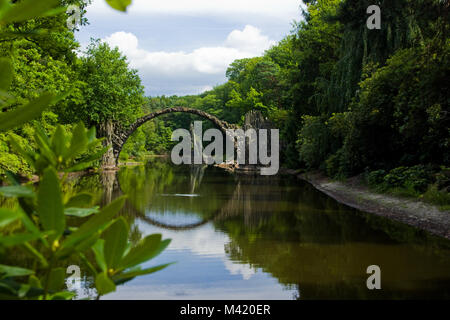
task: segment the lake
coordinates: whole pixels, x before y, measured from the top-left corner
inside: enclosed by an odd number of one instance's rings
[[[103,299],[313,299],[369,299],[450,298],[450,244],[447,240],[431,236],[423,231],[370,214],[355,210],[339,203],[316,190],[310,184],[288,176],[271,177],[235,175],[218,168],[201,166],[174,166],[162,160],[153,159],[141,166],[122,167],[120,171],[82,177],[70,183],[66,188],[94,192],[100,205],[104,205],[120,195],[127,194],[129,199],[121,213],[128,221],[133,231],[131,241],[136,242],[148,234],[161,233],[164,239],[169,238],[173,240],[163,254],[143,265],[147,267],[169,262],[176,262],[162,271],[134,279]],[[367,267],[377,264],[381,270],[381,290],[368,290],[366,283],[369,276]],[[91,295],[88,279],[79,297]]]

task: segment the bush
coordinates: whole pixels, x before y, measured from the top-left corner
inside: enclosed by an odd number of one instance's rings
[[[418,192],[425,192],[429,184],[432,183],[432,176],[430,170],[422,165],[411,167],[402,167],[396,168],[390,171],[383,179],[384,182],[388,188],[411,188]]]
[[[350,176],[350,169],[351,165],[348,161],[348,158],[345,157],[343,147],[334,154],[329,157],[325,162],[325,169],[328,176],[339,179],[343,179]]]
[[[374,187],[378,186],[382,184],[384,180],[383,180],[386,174],[386,171],[384,170],[378,170],[370,172],[367,176],[367,182],[370,186]]]
[[[434,173],[432,168],[424,165],[419,165],[412,167],[399,167],[394,169],[387,173],[383,170],[379,170],[373,171],[367,174],[366,178],[368,185],[376,189],[377,191],[386,192],[402,196],[418,197],[422,194],[423,200],[430,203],[450,208],[450,194],[448,190],[450,182],[450,169],[441,166],[441,171]]]
[[[66,266],[71,265],[71,259],[82,260],[95,280],[95,286],[98,298],[116,290],[116,286],[127,282],[137,277],[155,272],[169,266],[163,265],[141,270],[141,265],[156,256],[168,246],[170,240],[162,240],[160,235],[149,235],[137,243],[129,243],[130,228],[126,220],[122,217],[115,218],[125,203],[125,196],[120,197],[101,209],[93,206],[94,195],[84,192],[73,194],[64,192],[63,185],[68,175],[58,175],[59,171],[67,173],[85,169],[92,161],[100,159],[107,148],[103,148],[99,152],[80,159],[80,155],[102,144],[101,140],[95,138],[96,134],[95,129],[87,130],[81,122],[73,130],[72,134],[66,134],[59,125],[52,137],[48,137],[40,127],[36,127],[36,138],[40,146],[34,151],[19,144],[18,139],[12,138],[11,142],[18,152],[24,157],[39,176],[39,184],[35,189],[28,185],[21,185],[13,175],[8,175],[9,185],[0,188],[0,195],[18,202],[20,209],[16,207],[12,209],[0,208],[0,252],[4,253],[17,252],[30,254],[30,263],[11,259],[8,265],[0,264],[0,296],[4,299],[68,300],[77,296],[65,283]]]
[[[445,190],[439,190],[437,184],[434,184],[429,186],[427,190],[424,194],[423,197],[424,201],[437,205],[441,206],[443,209],[448,210],[450,209],[450,193]]]
[[[18,141],[20,141],[21,145],[25,145],[29,144],[26,140],[19,136],[12,133],[6,134],[0,133],[0,177],[4,177],[7,172],[11,172],[15,174],[19,174],[18,173],[29,176],[31,175],[31,170],[25,161],[23,157],[15,153],[11,149],[8,139],[12,135],[17,138]]]
[[[441,190],[445,189],[448,193],[450,190],[450,168],[447,168],[443,166],[441,167],[441,171],[436,174],[435,177],[436,182],[437,186],[438,189]]]
[[[123,161],[127,161],[129,159],[129,155],[126,151],[122,151],[120,154],[119,159]]]

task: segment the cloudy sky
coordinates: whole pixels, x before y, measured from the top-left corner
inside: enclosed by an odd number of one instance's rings
[[[127,13],[120,13],[109,8],[103,0],[93,0],[93,4],[87,8],[90,25],[83,27],[76,35],[83,47],[87,45],[91,38],[99,38],[120,49],[128,58],[132,67],[138,70],[148,95],[183,95],[200,93],[226,81],[225,72],[229,64],[236,59],[258,56],[290,32],[292,28],[292,22],[300,17],[300,0],[134,0]]]

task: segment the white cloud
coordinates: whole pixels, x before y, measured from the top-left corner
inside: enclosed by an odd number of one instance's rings
[[[129,13],[142,15],[157,14],[184,15],[199,16],[201,15],[216,16],[248,15],[249,14],[283,19],[292,17],[298,15],[299,9],[301,2],[300,0],[168,0],[164,1],[158,0],[133,0],[132,4],[129,8]],[[92,12],[100,14],[111,14],[104,0],[95,0],[89,10]]]
[[[237,48],[241,51],[245,52],[249,52],[259,54],[264,50],[275,44],[277,42],[269,40],[266,36],[262,35],[260,30],[253,26],[247,25],[242,31],[238,30],[234,30],[229,34],[225,43],[226,46],[232,48]]]
[[[209,85],[204,86],[202,89],[201,87],[199,92],[200,94],[205,92],[213,90],[213,87]]]
[[[185,88],[179,88],[188,90],[192,93],[200,93],[225,80],[224,76],[227,68],[235,59],[239,59],[258,56],[275,44],[275,41],[271,40],[256,27],[248,25],[242,30],[233,30],[219,47],[201,47],[189,52],[181,51],[149,51],[141,48],[137,37],[132,33],[122,31],[114,33],[104,39],[110,46],[119,48],[128,58],[132,67],[138,69],[144,83],[150,86],[150,94],[156,87],[160,92],[161,86],[172,84],[174,86],[185,84]],[[174,93],[182,92],[174,88]]]
[[[231,261],[225,250],[224,244],[228,243],[231,241],[227,234],[215,230],[212,224],[207,224],[193,230],[188,230],[180,232],[157,228],[143,223],[139,223],[139,230],[146,234],[159,233],[163,233],[165,238],[170,238],[171,240],[170,247],[166,250],[169,252],[189,252],[197,256],[218,258],[223,261],[224,267],[231,275],[240,275],[245,280],[249,280],[252,276],[256,274],[257,270],[248,264]]]

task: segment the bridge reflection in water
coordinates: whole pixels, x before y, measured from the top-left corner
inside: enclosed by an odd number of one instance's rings
[[[432,237],[413,228],[354,210],[340,204],[316,191],[308,184],[282,177],[234,176],[213,167],[174,167],[161,161],[152,161],[145,166],[122,168],[121,172],[105,174],[101,179],[105,183],[102,202],[107,203],[124,192],[129,196],[123,213],[135,230],[134,242],[147,233],[162,233],[165,238],[173,238],[172,244],[154,263],[177,261],[177,264],[159,273],[133,282],[117,291],[111,298],[200,299],[222,298],[227,299],[275,299],[360,298],[364,299],[387,298],[413,298],[450,297],[450,246],[448,241]],[[374,264],[379,265],[382,271],[382,291],[369,291],[366,286],[367,267]]]

